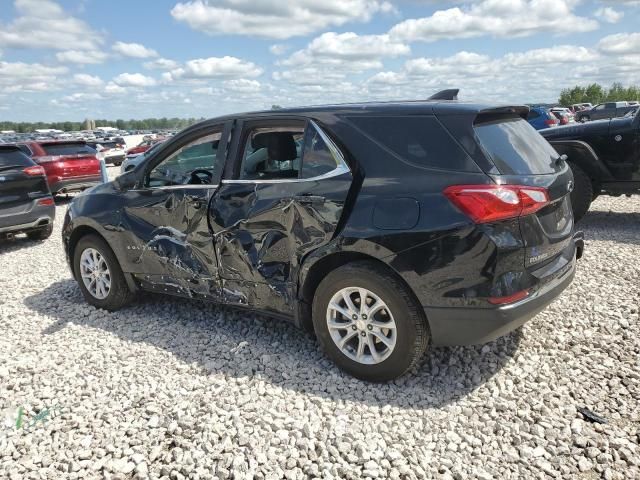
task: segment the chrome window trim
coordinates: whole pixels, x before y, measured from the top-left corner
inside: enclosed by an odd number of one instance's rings
[[[190,189],[215,189],[219,188],[219,184],[214,185],[204,184],[187,184],[183,185],[171,185],[167,186],[147,187],[136,189],[131,189],[128,191],[137,191],[160,190],[167,190]]]
[[[309,120],[309,122],[318,133],[329,149],[337,163],[336,168],[324,174],[315,177],[307,178],[273,179],[225,179],[221,180],[220,184],[265,184],[288,183],[314,182],[342,175],[351,172],[341,151],[316,122]]]

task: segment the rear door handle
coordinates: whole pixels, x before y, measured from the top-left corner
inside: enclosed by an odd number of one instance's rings
[[[325,203],[326,198],[321,196],[309,195],[301,195],[292,197],[295,201],[301,204],[307,204],[320,205]]]
[[[201,197],[193,195],[188,195],[184,198],[186,198],[187,202],[191,204],[193,208],[198,209],[202,207],[203,202]]]

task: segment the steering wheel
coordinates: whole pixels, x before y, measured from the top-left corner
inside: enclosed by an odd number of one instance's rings
[[[213,179],[213,175],[210,171],[203,169],[198,169],[191,172],[190,176],[191,176],[190,184],[211,184]]]

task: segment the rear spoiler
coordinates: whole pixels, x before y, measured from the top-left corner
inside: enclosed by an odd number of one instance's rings
[[[491,121],[500,118],[518,116],[526,120],[530,109],[527,105],[516,105],[514,106],[506,106],[484,109],[479,111],[473,123],[476,124]]]

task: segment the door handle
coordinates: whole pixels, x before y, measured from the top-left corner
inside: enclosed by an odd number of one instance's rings
[[[187,202],[191,204],[194,209],[198,209],[202,207],[203,202],[201,198],[197,196],[193,195],[186,195],[185,198]]]
[[[297,203],[303,204],[320,205],[325,203],[326,198],[322,196],[310,195],[301,195],[293,197],[294,201],[299,202]]]

